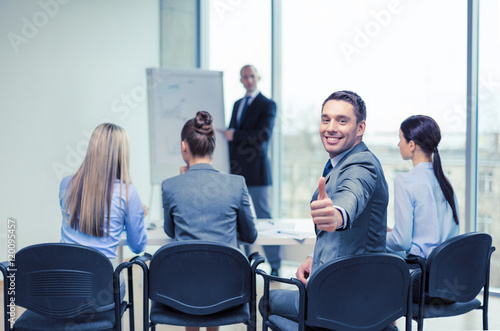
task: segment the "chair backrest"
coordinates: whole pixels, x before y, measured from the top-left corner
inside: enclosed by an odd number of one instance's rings
[[[230,246],[220,243],[196,240],[171,243],[160,248],[152,257],[149,269],[149,295],[150,299],[161,303],[184,313],[195,315],[209,315],[233,307],[250,302],[252,290],[251,284],[252,276],[251,268],[248,259],[238,250]]]
[[[427,278],[426,291],[429,297],[441,298],[458,302],[466,302],[475,298],[484,286],[487,278],[489,267],[489,263],[493,249],[491,236],[484,233],[467,233],[452,238],[444,242],[435,248],[429,256],[426,263]]]
[[[45,243],[22,248],[15,256],[15,278],[16,282],[15,295],[15,304],[39,314],[50,317],[70,318],[81,314],[114,309],[113,286],[113,266],[109,259],[103,254],[95,249],[78,245],[59,243]]]
[[[306,325],[334,330],[380,330],[395,320],[402,316],[408,315],[410,278],[408,266],[402,258],[391,254],[379,253],[373,253],[346,257],[322,266],[312,275],[307,284],[307,296]]]

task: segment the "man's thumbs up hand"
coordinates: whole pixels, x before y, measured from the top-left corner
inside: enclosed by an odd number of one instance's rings
[[[318,189],[319,193],[317,199],[318,200],[322,200],[326,198],[327,198],[326,190],[325,185],[326,185],[325,182],[326,181],[325,177],[321,177],[318,183]]]
[[[326,190],[325,177],[320,177],[318,184],[318,195],[317,200],[311,202],[310,206],[311,208],[311,214],[313,221],[316,225],[318,230],[321,230],[329,232],[333,232],[343,224],[343,220],[342,213],[338,209],[334,207],[331,199],[327,196]]]

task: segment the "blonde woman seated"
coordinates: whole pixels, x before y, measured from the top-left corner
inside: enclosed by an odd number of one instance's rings
[[[452,185],[444,175],[438,150],[438,145],[441,139],[440,129],[438,125],[431,117],[420,115],[408,117],[400,126],[400,141],[398,145],[403,159],[412,160],[414,168],[410,171],[396,176],[394,184],[395,224],[393,229],[388,229],[386,246],[389,252],[402,252],[408,256],[412,255],[427,258],[434,248],[451,237],[458,235],[459,231],[458,204]]]
[[[105,254],[116,265],[116,251],[123,231],[126,230],[128,247],[135,253],[143,252],[147,242],[147,236],[144,221],[147,211],[141,202],[135,186],[131,182],[129,174],[129,144],[126,132],[119,126],[106,123],[98,126],[92,134],[85,159],[74,175],[64,178],[61,183],[59,197],[63,219],[61,230],[61,242],[78,244],[93,247]]]

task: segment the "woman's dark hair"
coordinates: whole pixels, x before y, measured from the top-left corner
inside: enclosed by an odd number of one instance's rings
[[[459,222],[454,197],[454,192],[452,186],[444,174],[437,146],[441,139],[440,129],[435,120],[428,116],[422,115],[416,115],[408,118],[402,122],[400,128],[406,141],[412,141],[421,148],[424,153],[430,157],[433,153],[433,167],[434,173],[445,197],[452,209],[454,219],[457,225]]]
[[[215,148],[215,133],[212,116],[207,111],[198,111],[195,117],[186,122],[181,132],[181,140],[186,141],[193,156],[204,156],[208,155],[212,156]]]

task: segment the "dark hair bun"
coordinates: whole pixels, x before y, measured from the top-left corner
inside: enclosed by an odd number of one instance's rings
[[[198,111],[194,120],[194,127],[196,132],[212,137],[214,134],[213,118],[212,117],[208,112],[204,111]]]

